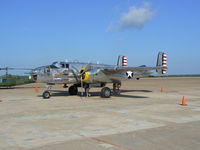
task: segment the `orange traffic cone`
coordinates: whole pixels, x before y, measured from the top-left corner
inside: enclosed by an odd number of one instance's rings
[[[39,91],[38,87],[35,87],[35,93],[38,93]]]
[[[164,92],[164,88],[160,88],[160,92]]]
[[[185,96],[183,96],[182,100],[182,104],[180,105],[184,106],[187,106],[187,104]]]

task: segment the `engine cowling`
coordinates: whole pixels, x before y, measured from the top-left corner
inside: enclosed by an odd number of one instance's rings
[[[90,76],[88,71],[85,71],[85,68],[81,68],[80,72],[81,74],[81,80],[84,82],[88,82]],[[83,72],[84,72],[84,73],[83,74]]]

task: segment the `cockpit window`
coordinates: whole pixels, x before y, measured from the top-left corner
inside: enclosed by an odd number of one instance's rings
[[[64,63],[60,65],[62,66],[60,67],[65,68],[69,68],[69,64],[66,64]]]
[[[65,64],[61,64],[62,68],[65,68]]]
[[[69,64],[67,64],[63,62],[54,62],[51,66],[52,69],[53,67],[56,68],[54,67],[59,68],[69,68]]]

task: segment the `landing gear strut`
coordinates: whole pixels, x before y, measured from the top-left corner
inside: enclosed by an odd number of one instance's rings
[[[113,94],[116,95],[120,95],[120,91],[121,83],[113,83]]]

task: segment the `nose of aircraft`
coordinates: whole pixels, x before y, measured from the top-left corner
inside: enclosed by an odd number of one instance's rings
[[[35,81],[37,80],[37,70],[33,69],[35,70],[32,70],[30,74],[29,79],[31,79]]]

